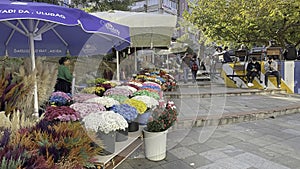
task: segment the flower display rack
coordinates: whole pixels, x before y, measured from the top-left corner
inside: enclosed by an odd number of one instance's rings
[[[116,142],[115,153],[105,156],[96,156],[95,158],[97,159],[95,163],[95,164],[97,167],[97,169],[113,169],[120,165],[123,161],[127,159],[131,154],[143,144],[142,133],[143,127],[140,126],[138,131],[134,132],[129,132],[128,136],[128,140],[123,142]]]

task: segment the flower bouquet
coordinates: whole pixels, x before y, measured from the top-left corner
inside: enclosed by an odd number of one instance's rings
[[[105,88],[100,86],[91,86],[93,87],[88,87],[83,89],[82,92],[85,93],[92,94],[96,94],[98,96],[103,96],[103,94],[105,90]]]
[[[174,102],[170,101],[168,101],[165,108],[164,109],[160,109],[158,108],[153,111],[152,116],[153,117],[150,117],[149,121],[148,121],[146,130],[149,132],[159,132],[164,131],[173,126],[177,119],[178,114]]]
[[[133,93],[137,91],[137,89],[136,88],[129,85],[120,85],[122,86],[117,86],[114,88],[119,88],[129,90]]]
[[[97,95],[93,94],[80,93],[76,93],[78,94],[73,95],[73,101],[75,102],[79,102],[80,103],[92,98],[99,97]]]
[[[77,121],[81,118],[78,112],[77,112],[73,109],[67,106],[48,106],[46,109],[44,116],[44,119],[48,121],[53,121],[57,120],[62,121]]]
[[[128,124],[126,120],[119,114],[112,111],[101,111],[97,112],[94,112],[89,114],[82,119],[82,122],[84,122],[84,127],[85,125],[86,129],[90,129],[95,132],[102,132],[108,134],[109,132],[113,132],[119,130],[126,130],[124,129],[128,127]]]
[[[120,95],[108,95],[107,97],[113,98],[113,99],[117,100],[120,104],[124,103],[125,100],[130,99],[126,96]]]
[[[136,108],[139,114],[143,114],[147,109],[147,105],[143,102],[135,99],[129,99],[125,100],[124,104],[127,104],[131,106]]]
[[[95,103],[75,103],[69,106],[79,113],[81,117],[84,117],[89,114],[93,112],[104,111],[106,111],[106,109],[103,105]]]
[[[126,88],[118,88],[114,87],[116,88],[111,88],[107,90],[104,92],[104,96],[113,95],[122,95],[127,96],[127,97],[132,95],[133,93],[130,89]]]
[[[120,103],[116,100],[112,98],[108,97],[95,97],[97,98],[92,98],[85,101],[85,102],[90,103],[96,103],[104,105],[106,108],[109,108],[113,106],[114,105],[119,105]]]
[[[157,100],[161,99],[160,98],[159,94],[156,92],[152,92],[148,90],[147,90],[143,89],[145,90],[140,90],[134,93],[133,92],[133,96],[139,96],[144,95],[152,97]]]
[[[141,96],[134,96],[132,99],[138,100],[144,102],[146,104],[147,108],[151,109],[154,108],[159,105],[159,102],[155,99],[152,97],[144,95],[139,95]]]
[[[63,92],[57,91],[59,92],[53,92],[50,97],[49,101],[51,105],[55,105],[59,106],[70,105],[72,102],[71,94],[68,94]]]
[[[144,95],[140,96],[136,96],[131,99],[133,99],[138,100],[143,102],[147,105],[147,109],[146,112],[138,116],[138,120],[139,124],[145,125],[148,121],[148,120],[152,113],[152,109],[153,109],[159,105],[159,102],[155,99],[151,97]]]
[[[115,149],[116,133],[116,131],[123,130],[125,131],[128,126],[128,124],[126,120],[119,114],[112,111],[100,112],[102,111],[99,112],[91,113],[83,118],[82,122],[83,122],[87,130],[88,128],[88,132],[96,132],[97,137],[95,138],[99,138],[104,146],[104,153],[106,154],[110,154],[114,153]]]
[[[154,90],[158,92],[162,91],[161,90],[161,86],[158,84],[154,82],[146,81],[148,82],[144,82],[142,85],[144,86],[141,87],[142,89],[149,88]]]
[[[131,122],[132,121],[137,117],[138,113],[137,109],[136,108],[131,106],[127,104],[121,104],[119,105],[114,105],[110,110],[123,116],[127,122]]]

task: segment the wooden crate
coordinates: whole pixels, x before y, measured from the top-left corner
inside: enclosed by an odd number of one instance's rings
[[[267,48],[267,54],[268,56],[281,55],[281,48]]]

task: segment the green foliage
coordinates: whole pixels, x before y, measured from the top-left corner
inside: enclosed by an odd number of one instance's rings
[[[168,103],[164,109],[158,108],[153,111],[152,116],[147,124],[147,131],[152,132],[159,132],[167,130],[169,128],[174,125],[174,124],[177,120],[177,118],[178,114],[175,106],[173,102],[168,102]]]
[[[212,41],[219,43],[226,44],[231,43],[251,45],[255,44],[258,45],[266,44],[269,40],[274,39],[284,47],[284,43],[291,43],[295,44],[299,43],[300,35],[299,9],[300,3],[299,1],[289,0],[253,0],[249,1],[245,0],[231,0],[227,1],[219,0],[208,1],[204,0],[200,0],[195,4],[191,3],[188,5],[192,8],[192,13],[185,12],[184,17],[199,28],[204,34],[207,37]]]

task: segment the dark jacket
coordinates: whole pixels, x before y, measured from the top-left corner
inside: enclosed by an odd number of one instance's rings
[[[261,71],[261,67],[260,63],[256,62],[255,63],[251,62],[249,64],[248,62],[247,69],[246,68],[247,72],[254,71],[256,68],[257,72],[259,72]]]

